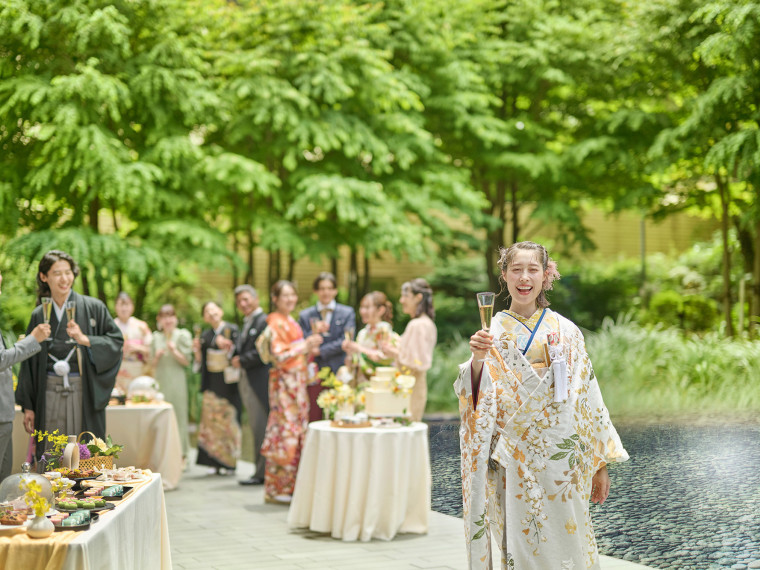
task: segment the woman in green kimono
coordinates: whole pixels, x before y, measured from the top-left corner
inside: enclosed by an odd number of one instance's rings
[[[83,431],[89,431],[101,438],[106,438],[106,409],[121,362],[123,337],[104,303],[97,299],[74,292],[72,288],[80,269],[70,255],[62,251],[52,250],[45,254],[39,264],[37,279],[39,304],[43,296],[52,299],[49,309],[49,322],[52,332],[49,342],[43,342],[41,351],[21,364],[15,401],[24,409],[24,428],[30,435],[35,429],[52,432],[56,429],[65,434],[77,435]],[[27,330],[28,336],[39,323],[46,322],[42,305],[38,304],[32,314]]]
[[[589,512],[589,499],[602,505],[611,488],[606,464],[629,459],[611,422],[578,327],[549,308],[545,293],[560,274],[544,248],[532,242],[521,242],[502,250],[498,266],[511,298],[509,309],[494,316],[490,329],[477,331],[470,339],[472,358],[461,366],[455,389],[459,399],[465,534],[471,568],[492,569],[491,534],[500,548],[501,568],[599,568],[598,554]]]

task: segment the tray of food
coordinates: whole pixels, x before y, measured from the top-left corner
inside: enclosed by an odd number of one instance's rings
[[[56,509],[66,512],[72,512],[80,510],[84,510],[92,512],[99,512],[115,508],[115,504],[108,502],[102,497],[90,497],[83,499],[79,499],[75,498],[60,500],[56,502]]]

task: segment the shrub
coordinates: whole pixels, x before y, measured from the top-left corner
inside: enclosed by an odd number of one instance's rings
[[[677,327],[683,327],[684,305],[682,294],[672,290],[666,290],[655,293],[650,301],[648,310],[643,311],[641,321],[646,324],[662,324],[666,326]]]

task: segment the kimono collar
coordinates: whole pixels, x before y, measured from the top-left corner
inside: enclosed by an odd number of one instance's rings
[[[529,317],[525,317],[513,311],[509,310],[503,311],[508,315],[512,317],[531,330],[533,330],[538,322],[541,318],[544,313],[545,309],[538,309]]]

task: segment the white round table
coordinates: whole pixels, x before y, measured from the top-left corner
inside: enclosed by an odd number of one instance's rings
[[[345,541],[368,541],[373,538],[390,540],[398,533],[427,533],[431,500],[431,479],[427,425],[423,423],[394,427],[342,428],[332,427],[330,420],[310,423],[299,465],[294,493],[288,516],[288,525],[292,528],[308,528],[313,531],[327,533]]]

